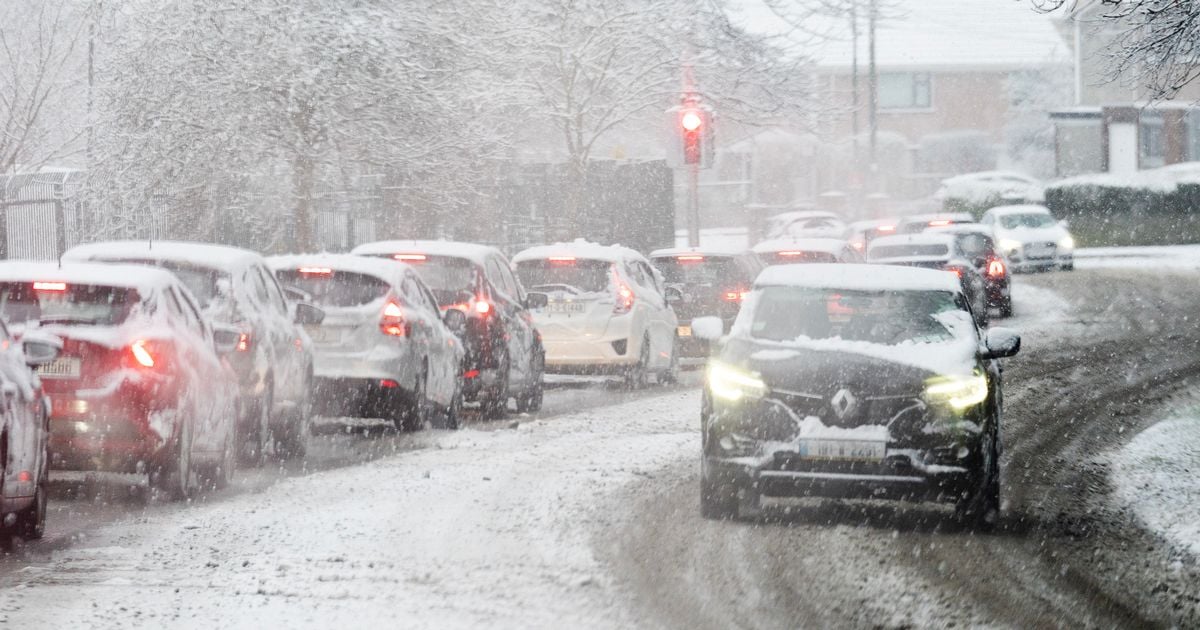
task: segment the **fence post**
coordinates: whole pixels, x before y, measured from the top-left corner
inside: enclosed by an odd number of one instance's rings
[[[64,203],[60,195],[56,195],[54,214],[54,218],[56,234],[56,244],[55,259],[59,258],[66,250],[66,223]]]

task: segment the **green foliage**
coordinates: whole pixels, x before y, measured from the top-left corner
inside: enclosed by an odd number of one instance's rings
[[[1049,187],[1046,191],[1046,204],[1057,217],[1070,221],[1071,231],[1080,246],[1132,246],[1200,243],[1200,213],[1195,212],[1200,206],[1200,184],[1183,183],[1171,191],[1146,187],[1081,184]]]

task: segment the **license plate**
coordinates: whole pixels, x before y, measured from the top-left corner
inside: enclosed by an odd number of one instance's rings
[[[677,335],[681,337],[689,337],[693,334],[690,325],[681,325],[677,327]]]
[[[800,439],[799,454],[801,459],[827,460],[838,461],[861,461],[878,462],[883,460],[886,454],[886,442],[877,440],[810,439]]]
[[[1030,244],[1025,249],[1025,253],[1028,258],[1045,258],[1052,257],[1055,252],[1055,248],[1053,245],[1041,244]]]
[[[566,302],[551,302],[546,307],[546,311],[549,313],[582,313],[585,309],[585,305],[582,303]]]
[[[41,378],[52,379],[77,379],[80,377],[81,361],[78,357],[59,357],[52,362],[36,367],[36,372]]]
[[[342,329],[318,326],[306,326],[305,330],[314,343],[327,344],[340,343],[342,336]]]

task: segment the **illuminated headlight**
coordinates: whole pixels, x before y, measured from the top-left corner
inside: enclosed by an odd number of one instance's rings
[[[1058,247],[1061,249],[1070,250],[1075,247],[1075,243],[1073,239],[1070,235],[1066,235],[1058,241]]]
[[[759,376],[719,362],[711,361],[708,367],[708,383],[710,390],[715,397],[725,400],[735,402],[744,398],[761,398],[766,392],[766,386]]]
[[[925,396],[931,403],[940,404],[947,404],[952,408],[960,411],[983,402],[988,396],[988,384],[986,376],[978,373],[970,376],[938,377],[926,381]]]
[[[1020,241],[1013,239],[999,239],[999,245],[1000,249],[1005,252],[1011,252],[1019,250],[1022,244]]]

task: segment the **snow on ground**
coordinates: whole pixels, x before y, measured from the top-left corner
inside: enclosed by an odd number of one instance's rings
[[[1169,246],[1115,247],[1082,248],[1075,251],[1076,267],[1086,269],[1122,268],[1132,268],[1136,269],[1157,268],[1200,269],[1200,245],[1173,245]]]
[[[1139,520],[1148,528],[1160,534],[1173,545],[1200,557],[1200,406],[1191,406],[1172,418],[1160,422],[1143,431],[1113,456],[1112,479],[1115,487],[1114,498],[1120,503],[1133,509]]]
[[[15,574],[0,592],[0,619],[15,627],[394,627],[626,627],[634,624],[615,603],[615,586],[591,552],[591,532],[608,521],[601,497],[697,451],[698,391],[668,394],[550,420],[522,422],[510,431],[429,432],[427,448],[354,467],[285,480],[261,493],[159,511],[104,527],[81,542]]]
[[[1055,291],[1026,283],[1022,277],[1018,276],[1013,278],[1011,289],[1014,315],[1010,318],[993,320],[992,325],[1013,328],[1019,330],[1042,328],[1067,320],[1071,305]]]

